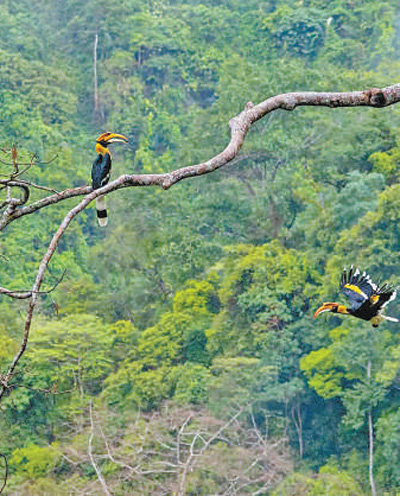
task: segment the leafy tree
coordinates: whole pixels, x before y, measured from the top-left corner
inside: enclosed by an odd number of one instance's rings
[[[302,107],[292,113],[278,112],[252,126],[237,162],[228,169],[163,192],[139,188],[110,197],[110,224],[105,232],[97,228],[93,209],[87,209],[64,237],[44,282],[48,289],[69,269],[55,291],[42,298],[22,372],[14,377],[15,389],[1,406],[2,452],[16,458],[10,483],[14,493],[60,495],[70,486],[83,493],[93,491],[97,475],[87,456],[89,401],[96,405],[94,450],[101,471],[116,494],[178,492],[181,474],[149,473],[162,462],[176,463],[177,429],[192,411],[209,407],[214,413],[193,426],[208,432],[239,404],[243,407],[242,431],[232,427],[230,445],[217,441],[181,487],[196,494],[226,491],[248,467],[243,462],[258,459],[261,444],[249,449],[249,441],[275,435],[282,446],[289,441],[294,456],[316,473],[300,469],[274,490],[291,495],[299,486],[308,494],[361,494],[360,483],[365,493],[365,416],[370,412],[375,422],[376,479],[382,491],[395,492],[400,486],[397,467],[398,341],[391,324],[375,333],[332,318],[314,323],[311,313],[317,301],[337,296],[337,281],[343,266],[353,263],[397,285],[398,261],[398,150],[399,110],[393,108],[332,111]],[[3,138],[0,148],[0,173],[10,175],[10,146],[16,143],[20,162],[29,161],[35,152],[39,159],[23,178],[57,190],[89,183],[94,136],[108,128],[129,135],[129,148],[115,151],[113,175],[129,172],[165,172],[182,165],[203,161],[222,150],[228,139],[227,119],[241,111],[249,99],[256,103],[271,95],[299,90],[340,91],[387,85],[398,77],[397,1],[288,1],[225,0],[205,3],[198,0],[100,2],[4,0],[0,14],[3,32],[0,42],[0,95]],[[37,212],[9,226],[1,242],[0,286],[21,290],[31,287],[31,277],[50,238],[74,200],[67,201],[43,215]],[[5,370],[21,337],[21,317],[25,302],[0,302],[0,364]],[[254,478],[241,492],[273,491],[270,485],[262,490],[266,468],[256,463],[248,473]],[[78,465],[58,460],[56,472],[45,461],[54,440],[61,441],[63,454]],[[93,44],[97,33],[99,110],[94,111]],[[276,480],[292,469],[273,451],[277,463]],[[179,404],[181,409],[165,420],[162,405]],[[43,191],[32,189],[32,200],[41,198]],[[399,305],[393,301],[390,308],[396,316]],[[136,468],[140,464],[140,475],[122,464]],[[371,378],[365,371],[371,359]]]
[[[295,473],[291,475],[280,484],[272,493],[273,496],[294,496],[300,493],[306,496],[317,496],[321,495],[332,496],[339,494],[346,496],[360,496],[365,494],[363,490],[348,472],[339,470],[332,466],[327,465],[319,470],[319,473],[313,476],[299,473]]]
[[[47,447],[42,447],[31,444],[24,448],[14,450],[10,459],[11,468],[14,470],[17,476],[19,475],[31,479],[36,479],[47,475],[52,471],[59,460],[61,455],[57,444],[54,444]]]

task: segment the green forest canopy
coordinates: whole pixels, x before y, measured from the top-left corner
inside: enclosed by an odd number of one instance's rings
[[[331,317],[313,321],[312,312],[324,299],[337,299],[339,275],[344,265],[356,264],[381,280],[399,284],[400,264],[399,107],[383,109],[349,109],[299,108],[293,113],[276,112],[255,125],[247,136],[241,161],[209,176],[186,181],[167,191],[137,188],[115,193],[109,197],[109,228],[99,229],[91,206],[67,230],[45,280],[50,285],[68,268],[64,280],[53,293],[43,298],[16,387],[1,405],[1,446],[10,463],[9,494],[40,495],[82,494],[99,481],[88,453],[88,440],[93,434],[93,449],[106,482],[114,494],[236,494],[252,494],[265,488],[264,494],[292,495],[300,486],[305,494],[368,494],[366,411],[372,408],[376,443],[375,476],[380,495],[400,493],[399,383],[400,345],[396,324],[385,324],[375,331],[354,321]],[[4,0],[1,12],[0,67],[1,149],[16,143],[21,154],[36,153],[43,162],[58,154],[57,162],[30,168],[27,179],[58,190],[89,183],[95,137],[106,129],[127,134],[131,145],[114,151],[114,177],[125,172],[162,172],[208,159],[224,148],[229,136],[228,121],[250,100],[254,102],[288,91],[346,91],[390,85],[398,81],[399,13],[395,0],[375,1],[188,1],[24,1]],[[1,235],[1,287],[28,289],[53,232],[75,199],[12,223]],[[0,307],[0,361],[5,371],[21,340],[25,304],[1,298]],[[240,424],[229,423],[222,438],[211,442],[189,476],[184,475],[185,448],[181,464],[169,472],[165,468],[179,445],[179,431],[189,445],[193,441],[183,423],[211,438],[240,410]],[[99,112],[94,113],[93,42],[98,33]],[[245,485],[246,470],[259,451],[253,433],[258,433],[268,445],[268,454],[258,460]],[[372,361],[372,378],[365,379],[366,361]],[[390,314],[400,316],[400,304],[393,302]],[[11,173],[4,164],[0,173]]]

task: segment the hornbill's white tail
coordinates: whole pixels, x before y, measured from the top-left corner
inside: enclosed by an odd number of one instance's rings
[[[110,177],[112,162],[112,158],[108,148],[109,145],[113,143],[120,142],[127,143],[127,139],[125,136],[118,134],[106,132],[99,136],[96,141],[95,149],[98,155],[93,164],[91,173],[92,177],[92,188],[97,189],[102,187],[108,183]],[[108,221],[105,198],[102,194],[96,200],[97,217],[100,226],[103,227],[107,225]]]
[[[96,198],[96,204],[97,216],[98,222],[101,227],[105,227],[108,223],[108,213],[107,215],[105,196],[100,196]]]

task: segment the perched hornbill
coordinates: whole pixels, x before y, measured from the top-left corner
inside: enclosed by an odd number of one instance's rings
[[[98,155],[93,164],[91,173],[92,179],[92,188],[97,189],[108,183],[110,177],[112,161],[112,157],[110,152],[108,149],[108,145],[117,142],[123,142],[127,144],[128,140],[124,135],[106,132],[97,137],[95,149]],[[98,221],[100,226],[106,226],[108,221],[105,199],[104,195],[96,198],[96,205]]]
[[[333,302],[326,302],[315,311],[314,315],[315,319],[320,313],[327,312],[342,314],[348,314],[361,319],[371,322],[373,327],[377,327],[384,320],[388,320],[394,322],[400,322],[395,318],[386,316],[382,314],[383,309],[388,303],[396,298],[397,290],[393,287],[387,284],[380,286],[373,283],[369,275],[363,273],[351,266],[347,273],[346,267],[342,273],[341,282],[341,290],[348,298],[352,307],[348,308],[344,305]]]

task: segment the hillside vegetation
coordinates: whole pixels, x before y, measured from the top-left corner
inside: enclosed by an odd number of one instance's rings
[[[354,264],[378,280],[400,285],[400,105],[382,109],[301,107],[292,112],[276,111],[251,128],[238,161],[212,174],[182,182],[167,191],[155,188],[128,188],[108,196],[109,227],[100,229],[93,204],[72,223],[49,267],[44,284],[49,288],[68,269],[56,290],[42,297],[28,346],[10,392],[0,403],[0,451],[8,457],[10,471],[5,494],[22,496],[135,495],[184,495],[359,496],[369,494],[367,413],[371,413],[374,432],[374,474],[378,495],[400,495],[400,325],[386,322],[376,329],[361,321],[326,314],[314,321],[312,312],[324,301],[337,301],[342,267]],[[250,101],[257,103],[276,94],[297,91],[351,91],[399,83],[400,11],[396,0],[302,0],[122,0],[118,2],[99,0],[3,0],[0,12],[0,160],[10,161],[8,151],[15,142],[21,159],[34,152],[42,162],[27,171],[25,179],[59,190],[89,183],[96,136],[107,130],[127,135],[130,145],[113,147],[113,178],[124,173],[164,172],[206,160],[221,151],[229,139],[228,121]],[[22,291],[31,288],[38,265],[63,216],[79,201],[74,198],[17,220],[1,232],[0,286]],[[5,372],[21,342],[26,303],[0,297],[0,371]],[[95,109],[93,46],[97,34],[98,105]],[[391,302],[389,315],[400,317],[400,302]],[[10,174],[10,167],[0,162],[0,174]],[[45,194],[35,189],[33,199]]]

